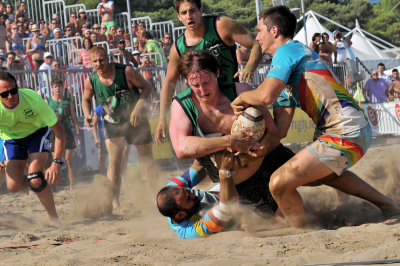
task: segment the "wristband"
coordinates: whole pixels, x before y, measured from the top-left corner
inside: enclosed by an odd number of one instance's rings
[[[61,160],[62,159],[57,158],[56,158],[51,161],[59,164],[62,165],[65,163]]]
[[[219,175],[220,179],[228,179],[232,177],[232,171],[228,170],[219,170]]]

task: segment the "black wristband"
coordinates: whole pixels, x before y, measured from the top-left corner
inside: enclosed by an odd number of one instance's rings
[[[51,161],[59,164],[62,165],[65,163],[61,160],[62,159],[57,158],[56,158]]]

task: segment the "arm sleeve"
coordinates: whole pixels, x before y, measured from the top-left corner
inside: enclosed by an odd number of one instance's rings
[[[199,173],[195,170],[191,168],[187,169],[182,175],[174,178],[166,185],[169,186],[182,186],[187,188],[190,189],[197,185],[199,182]]]
[[[205,215],[196,221],[192,221],[199,217],[194,216],[189,220],[183,222],[177,225],[170,223],[173,230],[180,239],[186,239],[195,238],[206,237],[214,233],[221,231],[224,227],[219,226],[214,222],[212,221],[207,212]]]

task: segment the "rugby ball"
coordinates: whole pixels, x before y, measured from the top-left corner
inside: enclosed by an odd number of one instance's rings
[[[262,112],[257,109],[253,107],[249,107],[234,121],[231,130],[231,134],[235,133],[241,130],[248,130],[254,133],[253,137],[257,140],[259,140],[263,137],[265,129],[265,121]]]

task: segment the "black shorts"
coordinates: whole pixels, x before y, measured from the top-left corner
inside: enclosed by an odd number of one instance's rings
[[[72,129],[64,129],[66,133],[65,149],[74,149],[76,146],[75,139],[73,134],[71,130]],[[53,131],[52,130],[50,137],[50,151],[53,152],[54,152],[55,139],[55,135]]]
[[[271,175],[282,165],[295,155],[292,151],[281,144],[279,146],[269,153],[264,159],[256,173],[242,183],[235,185],[240,198],[240,203],[254,207],[257,212],[272,214],[276,211],[278,207],[269,190],[269,183]],[[209,156],[205,156],[197,159],[205,169],[208,175],[213,182],[219,182],[218,170],[210,160]]]
[[[147,144],[152,142],[152,138],[150,126],[148,119],[142,119],[138,126],[134,127],[131,125],[129,121],[117,124],[113,124],[106,121],[104,121],[105,134],[105,138],[107,139],[119,137],[125,137],[128,144],[141,145]]]
[[[258,212],[274,214],[278,207],[278,206],[271,194],[269,188],[269,183],[271,175],[281,166],[295,155],[290,149],[281,144],[268,154],[264,159],[261,166],[253,176],[241,183],[236,185],[236,188],[240,197],[240,203],[244,204],[248,204],[255,208]]]

